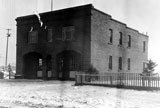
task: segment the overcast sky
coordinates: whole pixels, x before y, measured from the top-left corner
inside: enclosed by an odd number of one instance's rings
[[[92,3],[94,7],[106,13],[110,14],[113,18],[125,23],[130,27],[140,31],[142,33],[146,34],[146,31],[149,36],[149,58],[152,58],[151,59],[159,64],[158,69],[155,71],[160,71],[160,52],[159,48],[160,44],[160,35],[159,37],[160,31],[160,11],[159,13],[160,7],[160,0],[53,0],[53,10],[55,10],[70,7],[87,4]],[[6,35],[7,31],[4,29],[9,28],[11,28],[11,36],[9,40],[9,48],[8,63],[14,63],[15,65],[16,57],[16,20],[15,22],[16,17],[21,16],[29,15],[34,13],[34,11],[38,11],[40,13],[48,11],[52,10],[51,9],[51,0],[0,0],[0,65],[4,65],[5,61],[6,41]]]

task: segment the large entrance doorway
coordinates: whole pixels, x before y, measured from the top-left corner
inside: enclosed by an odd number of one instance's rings
[[[60,53],[57,55],[57,64],[58,78],[61,80],[65,80],[74,79],[75,77],[76,72],[79,71],[80,67],[80,58],[81,58],[79,53],[78,53],[74,51],[64,51]]]
[[[30,53],[29,53],[24,56],[24,66],[23,70],[24,78],[30,79],[37,78],[42,78],[43,75],[41,74],[43,74],[42,71],[43,58],[41,54],[34,52]]]

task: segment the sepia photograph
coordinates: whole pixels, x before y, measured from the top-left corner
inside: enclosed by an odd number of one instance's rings
[[[160,0],[0,0],[0,108],[160,108],[160,41],[159,43],[160,37]]]

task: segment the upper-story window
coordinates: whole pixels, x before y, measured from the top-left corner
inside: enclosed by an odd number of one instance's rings
[[[143,52],[147,51],[146,50],[146,43],[147,42],[143,41]]]
[[[30,31],[32,32],[28,32],[28,43],[37,43],[38,41],[38,31]]]
[[[47,32],[47,42],[52,42],[53,40],[53,29],[48,29]]]
[[[109,43],[113,43],[113,30],[111,29],[109,29]]]
[[[131,47],[131,35],[128,35],[128,47]]]
[[[63,27],[62,32],[62,39],[68,41],[75,39],[74,38],[74,33],[75,29],[74,26],[70,26],[66,27]]]
[[[119,32],[120,37],[119,40],[119,44],[121,47],[122,43],[123,36],[122,32]]]

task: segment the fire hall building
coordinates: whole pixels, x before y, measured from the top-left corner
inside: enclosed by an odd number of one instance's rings
[[[32,79],[40,78],[45,79],[63,79],[65,80],[74,79],[77,72],[85,72],[89,69],[91,65],[98,70],[99,73],[116,72],[121,72],[140,73],[143,71],[144,65],[148,58],[148,36],[140,33],[137,30],[130,28],[125,24],[112,18],[111,16],[95,8],[90,4],[86,5],[48,12],[39,14],[40,18],[35,15],[24,16],[16,18],[17,24],[17,46],[16,65],[17,69],[16,71],[17,79],[19,75],[23,78]]]

